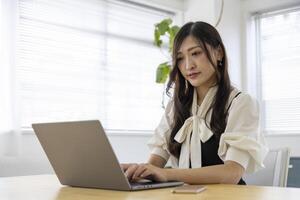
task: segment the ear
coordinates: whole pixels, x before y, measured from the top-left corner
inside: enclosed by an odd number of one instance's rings
[[[215,55],[218,61],[221,61],[223,59],[224,55],[224,53],[220,45],[215,49]]]

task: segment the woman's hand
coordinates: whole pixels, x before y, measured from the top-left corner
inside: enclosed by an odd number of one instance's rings
[[[138,164],[136,163],[129,163],[127,164],[121,164],[121,168],[122,168],[125,174],[129,181],[132,181],[132,177],[135,172],[135,171],[138,167]]]
[[[148,179],[159,182],[164,182],[168,181],[166,172],[167,171],[162,168],[160,168],[150,164],[123,164],[121,165],[127,177],[130,181],[136,181],[140,179]]]

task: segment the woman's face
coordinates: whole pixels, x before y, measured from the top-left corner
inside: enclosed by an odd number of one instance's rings
[[[180,71],[186,80],[193,86],[197,88],[200,87],[209,87],[216,83],[217,77],[216,79],[216,74],[215,69],[209,60],[205,52],[202,48],[197,40],[193,36],[189,36],[185,38],[177,54],[177,65]],[[217,51],[213,49],[207,44],[207,47],[215,64],[217,63]]]

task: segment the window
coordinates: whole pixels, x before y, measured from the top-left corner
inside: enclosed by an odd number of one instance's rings
[[[16,53],[17,59],[17,79],[21,124],[23,128],[30,128],[32,123],[40,122],[100,119],[106,129],[111,130],[117,130],[144,131],[153,130],[158,123],[163,112],[161,105],[162,92],[163,86],[155,83],[155,70],[157,65],[166,59],[162,54],[153,44],[153,36],[154,24],[167,17],[174,17],[174,13],[126,1],[76,0],[58,0],[54,1],[42,0],[19,0],[18,40]]]
[[[257,20],[256,20],[258,31],[257,31],[260,73],[258,86],[260,89],[262,116],[262,125],[263,131],[269,134],[287,134],[300,133],[300,59],[300,8],[294,8],[292,9],[266,13],[257,16]]]

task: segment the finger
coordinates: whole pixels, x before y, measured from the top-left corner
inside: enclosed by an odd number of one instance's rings
[[[128,165],[126,164],[120,164],[121,168],[123,171],[124,173],[128,167]]]
[[[133,164],[135,165],[130,165],[128,169],[127,169],[125,173],[129,181],[130,180],[131,180],[134,173],[138,166],[139,165]]]
[[[137,163],[123,163],[122,162],[121,167],[124,172],[132,165],[137,165]]]
[[[151,179],[151,176],[152,178],[153,172],[151,170],[147,169],[139,176],[142,178]]]
[[[141,174],[147,169],[145,165],[143,163],[141,166],[140,164],[134,173],[132,179],[134,179],[134,180],[139,177],[140,177]]]
[[[120,165],[122,169],[124,172],[129,168],[131,164],[127,163],[122,164]]]

